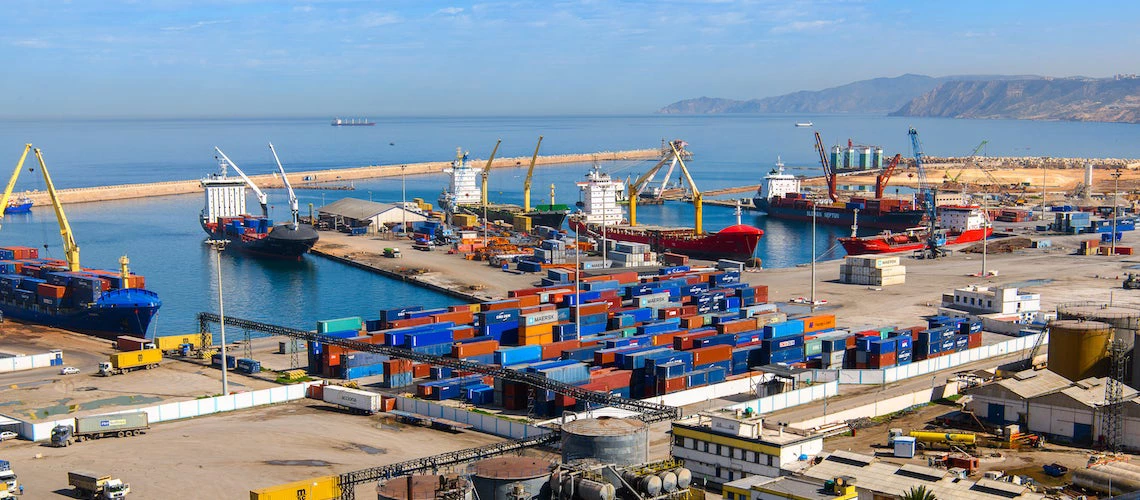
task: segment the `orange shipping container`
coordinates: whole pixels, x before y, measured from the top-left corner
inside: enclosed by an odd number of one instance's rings
[[[390,321],[389,320],[387,328],[391,329],[412,326],[419,326],[433,323],[433,318],[430,316],[423,316],[425,317],[412,318]]]
[[[739,333],[756,329],[756,325],[755,320],[743,319],[741,320],[734,320],[720,323],[716,325],[717,331],[721,334]]]
[[[437,314],[432,316],[434,323],[453,322],[457,325],[471,324],[474,319],[473,315],[469,309],[464,311],[455,311]]]
[[[802,318],[805,333],[834,329],[836,325],[836,317],[832,314],[825,314]]]
[[[672,346],[674,341],[675,337],[686,332],[676,331],[678,332],[671,332],[660,334],[653,336],[653,345],[658,346],[663,345]]]
[[[548,334],[544,335],[539,335],[527,337],[520,337],[520,345],[526,345],[524,346],[535,345],[541,345],[551,343],[553,342],[553,334]]]
[[[41,283],[37,285],[37,296],[60,299],[66,296],[67,288],[63,286],[52,285],[45,283]]]
[[[724,345],[715,345],[691,350],[693,357],[693,362],[694,366],[704,365],[717,362],[728,361],[732,359],[732,346]]]
[[[381,399],[381,409],[386,412],[390,412],[396,409],[396,403],[397,401],[395,397],[383,396]]]
[[[470,326],[461,326],[453,330],[453,340],[463,340],[467,339],[474,338],[476,331],[474,327]]]
[[[524,338],[536,336],[545,336],[552,335],[553,331],[553,323],[544,323],[546,324],[530,325],[519,325],[519,334],[520,338]]]
[[[691,329],[698,328],[704,325],[705,319],[703,316],[690,316],[686,317],[682,317],[680,320],[680,326],[685,329]]]
[[[542,349],[542,359],[546,360],[555,359],[561,356],[561,353],[566,350],[575,349],[580,347],[580,342],[577,340],[567,340],[561,342],[545,344]]]
[[[518,302],[520,307],[530,307],[539,305],[541,303],[539,295],[526,295],[524,296],[517,297]]]
[[[515,309],[519,308],[519,298],[510,299],[504,299],[491,302],[487,302],[480,304],[481,311],[489,311],[509,309]]]
[[[426,363],[414,363],[412,366],[412,370],[413,378],[424,378],[430,376],[430,369],[431,365]]]
[[[454,344],[452,350],[452,356],[456,358],[464,358],[472,356],[491,354],[500,347],[499,341],[494,340],[482,341],[458,344]]]

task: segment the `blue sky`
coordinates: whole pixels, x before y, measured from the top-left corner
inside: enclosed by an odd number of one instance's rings
[[[1136,72],[1138,2],[963,1],[947,2],[827,0],[711,0],[498,2],[368,1],[73,0],[68,2],[6,0],[0,4],[0,57],[8,76],[0,80],[1,116],[239,116],[612,114],[650,112],[679,99],[701,96],[752,98],[839,85],[866,78],[913,73],[933,75],[974,74],[1107,75]]]

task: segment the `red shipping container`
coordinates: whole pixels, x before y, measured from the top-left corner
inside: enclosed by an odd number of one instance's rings
[[[633,372],[630,370],[618,370],[616,369],[603,374],[595,376],[591,373],[591,383],[597,384],[601,384],[608,390],[629,387],[631,382]]]
[[[968,335],[968,348],[972,349],[973,348],[982,347],[982,336],[981,332],[976,332]]]
[[[332,353],[326,350],[322,352],[324,359],[324,366],[330,369],[330,375],[326,375],[331,377],[331,368],[335,367],[340,365],[340,361],[341,355],[338,353]]]
[[[681,316],[681,307],[666,307],[658,310],[657,319],[662,320]]]
[[[895,366],[897,362],[896,353],[894,352],[889,352],[876,355],[874,354],[869,354],[867,365],[871,368],[877,369]]]
[[[693,305],[682,306],[682,312],[681,316],[685,317],[686,316],[693,316],[697,315],[697,306]]]
[[[595,302],[593,303],[585,303],[577,307],[571,307],[570,314],[571,317],[575,316],[575,309],[577,309],[582,316],[588,315],[604,313],[609,310],[609,304],[605,302]]]
[[[416,392],[417,396],[422,398],[430,396],[433,392],[434,386],[425,385],[421,384],[416,386]]]
[[[676,335],[674,338],[673,348],[676,350],[691,350],[694,346],[694,341],[697,339],[715,335],[716,331],[708,330],[709,331],[693,332],[689,332]]]
[[[581,341],[580,347],[590,347],[596,345],[600,343],[600,341],[596,339],[591,340]],[[568,322],[561,322],[558,324],[571,324]]]
[[[476,331],[474,327],[470,326],[463,326],[457,328],[453,330],[453,340],[462,340],[474,338]]]
[[[434,323],[452,322],[458,325],[471,324],[475,318],[469,309],[464,311],[455,311],[446,313],[442,313],[431,316]]]
[[[768,285],[759,285],[753,287],[755,303],[759,304],[762,303],[767,303],[769,298],[768,289]]]
[[[541,302],[541,297],[538,295],[525,295],[514,298],[518,300],[519,307],[531,307],[539,305]]]
[[[424,378],[430,376],[430,371],[431,365],[426,363],[414,363],[412,366],[412,370],[413,378]]]
[[[472,307],[478,309],[478,304],[464,304],[462,305],[448,306],[448,312],[455,312],[464,311],[473,312]]]
[[[38,296],[59,299],[64,298],[67,294],[67,288],[64,286],[51,285],[46,283],[39,283],[36,291]]]
[[[545,360],[558,359],[561,355],[562,352],[566,350],[579,348],[581,343],[577,340],[568,340],[564,341],[546,344],[542,345],[542,359]]]
[[[419,326],[433,323],[433,318],[430,316],[426,316],[422,317],[397,320],[388,322],[388,328],[391,329],[412,326]]]
[[[498,341],[492,339],[484,341],[457,344],[453,344],[452,351],[452,356],[456,358],[463,358],[475,356],[491,354],[501,346]]]
[[[836,325],[836,317],[832,314],[823,314],[802,318],[805,333],[834,329]]]
[[[686,389],[687,376],[680,376],[671,378],[658,379],[656,395],[662,395]]]
[[[616,352],[608,352],[596,351],[594,354],[594,365],[596,366],[605,367],[613,365],[616,361]]]
[[[395,397],[389,397],[385,396],[381,398],[381,409],[386,412],[390,412],[396,409],[396,403],[397,401]]]
[[[480,304],[481,311],[489,311],[511,309],[516,309],[520,307],[519,301],[520,297],[515,297],[517,298],[498,300],[491,302],[485,302]]]
[[[728,361],[732,359],[732,346],[724,345],[715,345],[691,350],[693,357],[693,362],[694,366],[699,366],[717,362]]]
[[[119,336],[115,338],[117,346],[120,351],[136,351],[143,350],[147,343],[151,343],[152,341],[144,338],[129,336]]]
[[[557,406],[562,407],[568,407],[576,405],[576,399],[572,397],[561,394],[557,394],[555,398],[555,402]]]
[[[614,296],[616,297],[605,297],[603,298],[607,306],[607,310],[613,310],[620,309],[622,305],[622,298]]]
[[[397,374],[408,373],[412,371],[412,363],[410,360],[398,359],[391,359],[383,362],[384,370],[384,374]]]

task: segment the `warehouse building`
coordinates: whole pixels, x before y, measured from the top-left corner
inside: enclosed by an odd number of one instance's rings
[[[821,435],[810,434],[765,421],[759,416],[732,411],[706,412],[672,424],[672,431],[674,438],[673,455],[684,460],[696,479],[703,480],[706,484],[718,486],[735,480],[756,476],[777,477],[801,468],[809,459],[822,451],[823,439]]]
[[[802,476],[819,481],[826,481],[842,477],[850,478],[848,482],[854,485],[859,499],[863,500],[898,499],[913,486],[923,486],[939,499],[972,500],[1038,500],[1046,498],[1043,494],[1031,492],[1028,486],[988,479],[964,479],[946,470],[910,464],[902,465],[881,461],[873,456],[843,451],[835,451],[816,464],[802,471]]]
[[[842,484],[837,488],[835,479],[829,482],[807,477],[795,476],[784,476],[777,478],[772,478],[761,476],[755,476],[726,483],[723,487],[723,499],[728,500],[850,500],[858,497],[855,486]]]
[[[1107,377],[1093,377],[1073,382],[1049,370],[1017,372],[1013,377],[969,390],[970,400],[965,407],[995,425],[1014,422],[1024,425],[1027,431],[1046,435],[1048,439],[1082,445],[1089,445],[1101,440],[1101,414],[1105,399]],[[1140,449],[1140,393],[1126,386],[1121,389],[1124,403],[1123,416],[1123,446],[1128,449]]]
[[[405,221],[409,223],[429,220],[428,216],[413,202],[404,203],[402,208],[400,203],[380,203],[352,198],[345,198],[318,208],[318,219],[321,225],[330,229],[337,230],[356,227],[366,227],[369,233],[383,232],[393,225],[399,225]]]
[[[1023,322],[1035,321],[1040,312],[1040,294],[1024,294],[1014,287],[990,287],[975,285],[971,285],[966,287],[955,289],[952,294],[943,294],[941,306],[938,314],[960,317],[976,318],[981,316],[994,314],[1006,316],[1015,315]]]

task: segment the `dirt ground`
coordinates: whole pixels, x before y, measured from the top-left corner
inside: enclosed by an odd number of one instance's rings
[[[1044,172],[1040,166],[1029,167],[1004,164],[999,160],[984,161],[987,171],[1002,185],[1029,183],[1028,195],[1040,195],[1043,180],[1047,190],[1068,192],[1084,181],[1084,168],[1049,168]],[[947,163],[928,163],[923,165],[928,180],[937,185],[951,180],[973,186],[988,185],[993,183],[985,172],[973,165],[967,166],[959,162]],[[1113,170],[1102,166],[1095,166],[1093,174],[1092,192],[1110,192],[1114,189]],[[890,186],[918,187],[918,178],[913,167],[901,165],[889,181]],[[1120,187],[1122,192],[1140,188],[1140,170],[1136,169],[1137,163],[1121,170]],[[839,182],[845,185],[874,185],[877,171],[867,174],[843,176]],[[821,179],[807,182],[812,185],[824,185]]]
[[[93,440],[62,449],[25,441],[9,441],[0,446],[30,498],[56,498],[68,496],[67,471],[81,469],[111,474],[131,484],[133,498],[175,498],[196,499],[245,498],[250,490],[305,479],[367,468],[496,442],[501,439],[477,432],[448,432],[399,424],[381,415],[371,417],[347,414],[312,399],[193,419],[159,424],[142,436]],[[359,487],[360,499],[374,494],[373,484]]]

